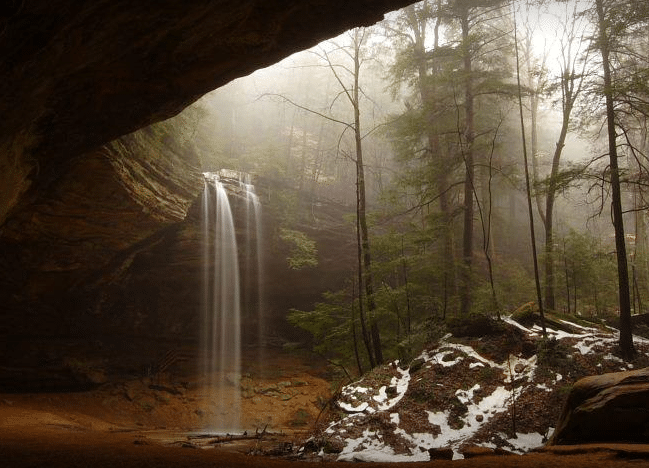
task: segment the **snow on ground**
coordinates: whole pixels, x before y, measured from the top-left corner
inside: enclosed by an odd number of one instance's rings
[[[388,386],[381,386],[376,395],[371,395],[371,400],[362,402],[356,405],[342,401],[337,402],[342,410],[352,413],[373,413],[377,411],[387,411],[399,402],[406,392],[410,378],[410,374],[409,369],[402,369],[397,366],[396,370],[401,375],[392,377],[389,388],[394,389],[395,395],[393,398],[389,398],[387,392]],[[354,386],[344,386],[341,392],[342,397],[346,397],[354,401],[358,400],[362,396],[368,395],[374,392],[374,389],[358,385]]]
[[[338,461],[355,461],[378,462],[420,461],[428,460],[428,455],[426,452],[426,457],[421,459],[413,459],[413,457],[404,457],[403,455],[395,454],[394,450],[388,445],[384,444],[380,435],[376,432],[366,429],[361,437],[354,439],[348,439],[345,447],[338,457]]]
[[[527,452],[535,448],[540,446],[544,443],[543,439],[543,435],[536,433],[516,433],[517,437],[507,439],[508,443],[513,447],[515,452],[523,453]],[[502,438],[507,438],[507,434],[502,434]]]
[[[559,321],[576,330],[576,333],[571,333],[559,330],[554,330],[550,328],[546,328],[548,335],[558,340],[569,338],[573,338],[579,340],[572,346],[576,349],[583,355],[590,354],[597,351],[598,347],[600,351],[606,348],[612,347],[617,343],[619,335],[618,330],[611,329],[615,333],[607,333],[592,327],[587,327],[564,320]],[[536,324],[531,330],[537,333],[541,333],[541,328]],[[645,339],[639,337],[634,337],[634,341],[641,342]],[[625,371],[625,368],[620,369]],[[618,360],[623,363],[621,359]]]
[[[534,384],[537,367],[537,355],[528,359],[511,355],[503,362],[499,363],[482,356],[471,346],[450,341],[452,337],[447,334],[434,350],[425,351],[417,358],[424,361],[424,366],[439,366],[452,369],[467,360],[469,369],[483,370],[487,368],[497,369],[502,382],[487,394],[478,382],[467,389],[456,389],[455,396],[468,410],[461,415],[461,422],[452,424],[450,411],[427,411],[428,431],[410,433],[403,428],[398,406],[411,384],[410,369],[397,368],[398,362],[388,366],[393,374],[389,384],[380,386],[378,390],[370,384],[363,385],[363,380],[342,389],[339,407],[349,414],[330,425],[325,431],[328,436],[342,439],[344,446],[338,457],[339,461],[429,461],[428,449],[451,447],[454,451],[454,458],[463,458],[458,449],[463,443],[469,440],[496,415],[506,411],[523,390],[525,382],[533,384],[529,387],[551,393],[564,377],[556,372],[546,383]],[[591,327],[587,327],[561,320],[573,333],[547,328],[548,334],[558,340],[571,339],[574,348],[583,355],[607,349],[616,342],[616,336]],[[517,433],[515,439],[500,433],[500,438],[514,451],[523,453],[543,444],[544,435],[537,433]],[[390,437],[379,430],[372,430],[366,419],[378,416],[385,413],[384,423],[392,426]],[[537,326],[526,328],[508,317],[504,321],[531,336],[541,337],[541,329]],[[352,436],[347,429],[356,424],[366,428]],[[624,363],[609,352],[603,359]],[[389,445],[394,437],[402,442],[400,448]],[[492,442],[481,442],[482,446],[493,447]],[[512,388],[512,376],[517,384],[516,388]]]

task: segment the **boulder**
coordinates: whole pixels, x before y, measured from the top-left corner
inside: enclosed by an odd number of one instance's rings
[[[573,444],[611,442],[646,443],[649,433],[649,368],[606,374],[583,378],[574,385],[566,402],[554,433],[548,442],[548,445],[569,445]]]
[[[429,448],[428,450],[429,456],[431,461],[438,460],[452,460],[454,455],[453,449],[449,447],[444,447],[440,448]]]

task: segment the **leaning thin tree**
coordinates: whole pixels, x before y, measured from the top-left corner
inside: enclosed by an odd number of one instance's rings
[[[522,144],[524,164],[524,169],[526,185],[526,196],[528,204],[528,208],[530,231],[532,253],[535,282],[540,317],[544,338],[546,335],[546,330],[543,304],[540,285],[535,232],[529,171],[524,120],[523,116],[522,91],[520,76],[520,66],[516,16],[514,12],[514,41],[516,57],[516,70],[519,110],[520,121],[522,137]]]
[[[339,94],[346,97],[353,110],[354,122],[350,123],[337,119],[296,103],[282,95],[277,96],[303,110],[344,126],[343,135],[348,130],[354,133],[354,156],[349,158],[354,161],[356,170],[356,218],[358,265],[359,299],[359,315],[363,342],[367,351],[369,363],[371,368],[383,362],[382,348],[379,328],[375,315],[376,306],[374,295],[371,254],[366,212],[365,168],[363,157],[363,150],[360,113],[361,101],[361,95],[359,82],[362,63],[362,49],[367,39],[368,32],[366,28],[358,28],[350,31],[351,45],[347,47],[339,46],[332,42],[335,46],[335,50],[343,53],[354,63],[352,68],[335,63],[332,59],[330,53],[323,49],[319,52],[313,52],[325,62],[341,89]],[[352,84],[348,86],[338,70],[343,70],[350,74],[352,79]]]
[[[613,85],[610,59],[611,45],[609,33],[609,22],[604,7],[604,0],[595,0],[598,34],[598,46],[602,59],[604,94],[606,105],[606,117],[608,140],[608,148],[610,168],[611,201],[616,250],[618,274],[618,285],[620,316],[620,331],[619,344],[621,353],[625,359],[631,358],[635,353],[632,336],[631,315],[628,268],[627,261],[621,195],[620,179],[618,163],[616,126],[613,93]]]

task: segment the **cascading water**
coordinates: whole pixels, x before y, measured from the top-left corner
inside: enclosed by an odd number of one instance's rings
[[[262,279],[263,272],[261,204],[249,177],[243,178],[238,173],[223,170],[219,173],[204,173],[205,181],[202,204],[203,265],[202,296],[203,325],[201,335],[202,354],[201,372],[205,379],[206,398],[208,412],[215,414],[205,429],[211,432],[232,433],[241,430],[241,398],[240,387],[242,356],[242,301],[244,306],[246,321],[257,324],[255,347],[258,351],[258,365],[263,355],[263,313],[264,307]],[[245,235],[243,241],[245,264],[245,296],[241,298],[238,245],[231,206],[224,183],[234,192],[238,193],[237,199],[245,201]]]
[[[257,324],[256,337],[257,360],[260,366],[264,353],[264,304],[263,277],[264,269],[262,240],[263,238],[260,200],[255,191],[254,186],[251,182],[250,177],[247,173],[240,181],[240,185],[244,188],[246,199],[246,275],[247,284],[246,307],[249,318]]]
[[[239,386],[241,371],[241,317],[238,250],[231,208],[225,189],[217,173],[205,173],[205,183],[203,199],[203,287],[203,326],[201,334],[202,352],[202,371],[206,381],[206,396],[215,416],[206,429],[218,432],[234,432],[240,429],[241,398]]]

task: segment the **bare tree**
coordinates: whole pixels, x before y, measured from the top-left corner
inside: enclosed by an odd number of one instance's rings
[[[516,56],[516,73],[518,93],[519,112],[521,129],[525,178],[528,207],[530,233],[532,252],[535,282],[540,316],[544,337],[546,334],[544,312],[540,286],[536,245],[532,199],[530,184],[529,170],[523,111],[522,89],[520,77],[520,62],[516,18],[514,15],[514,36]]]
[[[631,320],[631,311],[629,283],[621,194],[617,147],[616,119],[613,92],[613,83],[611,69],[611,47],[609,27],[610,23],[604,4],[604,0],[595,0],[598,34],[597,46],[600,52],[602,60],[603,82],[603,89],[606,105],[606,121],[607,127],[610,179],[612,202],[611,200],[612,217],[615,234],[616,253],[618,272],[618,284],[620,319],[620,331],[619,346],[624,357],[628,359],[635,354],[632,335]]]
[[[576,1],[573,5],[566,4],[565,13],[562,18],[558,18],[562,29],[559,39],[560,54],[558,60],[560,74],[555,85],[548,85],[547,90],[552,91],[556,88],[560,90],[561,125],[553,153],[551,167],[545,186],[545,209],[539,208],[545,231],[545,284],[544,299],[545,307],[549,310],[555,310],[554,237],[553,219],[555,199],[560,186],[560,164],[561,158],[571,123],[573,110],[583,88],[588,60],[588,49],[582,54],[586,41],[584,32],[583,17],[579,14]],[[532,103],[532,137],[533,158],[536,158],[535,145],[535,136],[536,124],[535,113],[538,103],[538,99]],[[541,189],[538,193],[544,193]]]
[[[329,42],[329,49],[322,47],[317,51],[313,51],[323,62],[332,74],[340,89],[329,106],[330,112],[340,96],[345,99],[351,108],[353,116],[352,122],[313,109],[295,102],[283,95],[267,94],[267,96],[275,96],[307,112],[343,126],[344,128],[338,139],[339,152],[353,162],[356,170],[356,221],[359,297],[359,319],[361,327],[361,334],[371,368],[383,362],[382,346],[378,321],[375,315],[376,307],[373,282],[372,261],[367,220],[367,211],[365,165],[363,157],[363,142],[364,136],[361,129],[361,99],[363,95],[360,85],[360,74],[364,59],[363,53],[369,34],[369,28],[357,28],[349,32],[350,45],[340,45],[333,41]],[[339,147],[347,131],[353,133],[353,152],[348,152]],[[351,66],[338,62],[333,55],[342,54],[351,62]],[[373,129],[366,134],[372,134]]]
[[[353,68],[341,67],[351,75],[352,85],[347,85],[339,72],[340,67],[333,63],[328,52],[323,51],[322,56],[339,84],[342,92],[353,110],[354,120],[348,128],[353,131],[354,136],[356,177],[357,192],[357,240],[358,264],[360,291],[364,291],[365,297],[363,302],[363,295],[359,294],[361,325],[371,367],[383,362],[382,348],[378,322],[374,314],[376,309],[374,294],[371,254],[367,221],[365,170],[363,159],[363,136],[361,132],[360,103],[361,96],[359,82],[361,66],[363,62],[362,49],[366,42],[369,31],[365,28],[357,28],[350,32],[351,44],[350,48],[337,48],[350,58],[353,64]],[[367,306],[368,320],[365,316],[363,303]],[[369,321],[369,334],[366,327]]]

